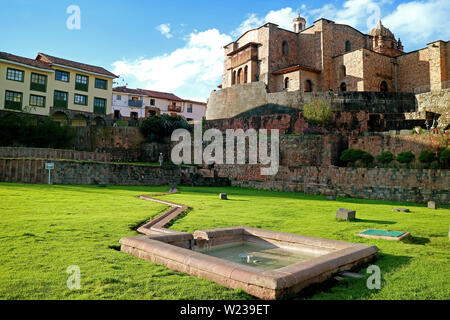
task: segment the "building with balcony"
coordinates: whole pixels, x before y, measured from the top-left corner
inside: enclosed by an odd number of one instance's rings
[[[93,66],[40,53],[33,59],[18,56],[0,51],[0,110],[14,111],[46,116],[50,116],[56,121],[77,126],[85,126],[89,124],[99,124],[104,122],[107,117],[112,114],[112,82],[117,76],[101,67]]]
[[[188,100],[183,99],[171,93],[162,92],[143,89],[132,89],[125,86],[113,88],[112,108],[115,119],[126,120],[136,120],[150,117],[156,115],[164,114],[175,115],[180,115],[184,117],[189,121],[198,121],[202,120],[206,113],[206,103]]]

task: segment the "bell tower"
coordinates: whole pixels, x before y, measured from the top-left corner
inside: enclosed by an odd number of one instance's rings
[[[298,33],[305,29],[306,25],[306,20],[302,17],[299,15],[293,20],[293,24],[294,32],[297,33]]]

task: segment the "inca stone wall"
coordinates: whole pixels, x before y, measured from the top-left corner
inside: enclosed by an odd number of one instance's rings
[[[55,168],[51,173],[52,184],[71,185],[93,185],[98,184],[121,185],[169,185],[173,183],[179,183],[181,175],[179,167],[164,167],[136,165],[75,161],[68,161],[52,160]],[[4,158],[0,160],[0,181],[5,182],[30,183],[37,184],[46,184],[48,180],[48,172],[45,168],[45,164],[47,160],[21,159],[6,159]]]
[[[352,168],[300,166],[281,166],[277,176],[261,176],[259,165],[251,165],[231,166],[223,165],[216,168],[219,177],[229,177],[232,186],[247,187],[256,189],[298,192],[310,194],[333,195],[382,200],[417,202],[421,203],[431,200],[444,204],[450,204],[450,196],[448,189],[450,182],[450,170],[402,169],[377,168],[373,169],[361,168]]]
[[[410,151],[414,153],[417,159],[421,151],[426,150],[437,152],[439,147],[442,147],[445,140],[443,134],[423,134],[419,135],[402,135],[382,136],[378,135],[363,137],[365,136],[349,137],[348,142],[348,147],[351,148],[365,150],[375,157],[385,151],[389,151],[396,155],[402,152]]]
[[[428,111],[436,113],[441,114],[439,121],[439,127],[444,128],[450,125],[450,88],[438,91],[434,91],[426,93],[416,95],[417,105],[419,111]]]
[[[49,159],[56,159],[79,160],[83,160],[105,162],[111,162],[111,156],[106,153],[101,153],[81,151],[70,150],[56,149],[36,148],[6,147],[0,147],[0,158],[26,158]]]
[[[290,108],[300,110],[307,103],[314,99],[322,99],[330,102],[336,111],[366,111],[372,113],[399,113],[414,112],[416,109],[414,94],[410,93],[376,92],[306,92],[298,91],[288,92],[268,93],[263,82],[256,82],[254,83],[242,84],[221,90],[212,92],[208,104],[206,116],[207,120],[231,118],[260,107],[270,107],[276,114],[276,108]]]

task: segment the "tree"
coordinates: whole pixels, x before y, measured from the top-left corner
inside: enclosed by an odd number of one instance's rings
[[[347,149],[342,152],[341,157],[340,156],[341,161],[345,162],[351,165],[353,165],[358,161],[359,161],[366,166],[368,166],[373,163],[374,157],[369,153],[365,151],[358,149]]]
[[[165,114],[157,116],[153,116],[146,119],[141,123],[140,129],[143,135],[150,141],[159,141],[165,137],[170,136],[174,130],[182,128],[183,129],[191,130],[191,126],[184,117],[177,115],[168,115]]]
[[[420,154],[419,157],[419,161],[424,164],[429,165],[433,162],[437,160],[436,154],[433,152],[427,150],[423,150]]]

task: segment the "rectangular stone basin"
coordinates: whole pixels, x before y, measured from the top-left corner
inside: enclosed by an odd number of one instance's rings
[[[286,294],[299,292],[307,286],[324,281],[336,273],[353,269],[372,260],[379,250],[376,246],[365,245],[277,232],[246,227],[235,227],[220,229],[197,231],[193,234],[176,232],[155,236],[142,236],[125,238],[120,240],[122,251],[197,277],[208,279],[233,289],[239,288],[256,297],[263,299],[276,299]]]

